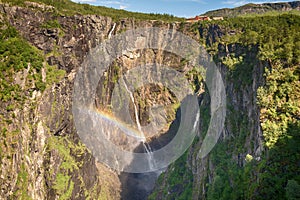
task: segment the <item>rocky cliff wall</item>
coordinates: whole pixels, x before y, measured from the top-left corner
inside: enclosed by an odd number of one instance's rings
[[[212,24],[199,26],[199,33],[201,40],[208,50],[213,56],[221,73],[226,88],[227,106],[225,125],[217,144],[209,155],[202,159],[197,156],[204,139],[210,119],[210,109],[209,111],[210,100],[209,93],[205,92],[201,106],[201,117],[199,135],[184,156],[169,167],[165,173],[160,177],[154,192],[150,195],[150,199],[208,199],[209,185],[213,185],[217,177],[227,174],[228,178],[231,182],[228,185],[234,186],[236,180],[243,177],[239,173],[244,170],[247,163],[246,157],[250,155],[256,160],[260,161],[263,150],[264,152],[263,137],[260,122],[260,110],[257,104],[257,89],[264,84],[263,72],[268,63],[258,59],[258,45],[253,45],[249,46],[238,43],[222,43],[220,39],[226,35],[231,35],[238,34],[236,29],[232,29],[212,23]],[[244,57],[233,71],[229,66],[232,66],[225,62],[223,58],[228,58],[233,55],[236,57]],[[227,179],[222,181],[226,184]],[[220,183],[217,187],[222,187]],[[231,176],[236,173],[235,177]],[[252,181],[257,178],[254,177]]]
[[[112,25],[112,19],[98,16],[75,16],[69,17],[57,15],[51,7],[41,4],[29,3],[27,7],[10,6],[6,4],[0,4],[2,29],[6,29],[9,25],[15,27],[22,37],[44,54],[45,61],[41,72],[33,72],[30,68],[30,64],[23,70],[13,75],[13,84],[19,84],[24,81],[22,92],[26,98],[25,102],[21,103],[18,108],[8,112],[4,103],[1,103],[1,113],[4,120],[12,120],[11,122],[2,124],[8,133],[1,139],[4,143],[1,159],[1,198],[10,199],[30,198],[35,199],[74,199],[119,198],[118,179],[116,175],[104,166],[97,165],[89,150],[81,143],[76,133],[72,119],[71,107],[73,82],[75,73],[87,52],[93,47],[107,37]],[[63,74],[60,79],[51,84],[47,83],[51,76],[46,69],[46,65],[57,66]],[[43,76],[43,82],[48,85],[44,91],[39,90],[34,84],[29,84],[29,77],[39,73]],[[14,133],[13,138],[9,139],[11,134]],[[57,73],[53,77],[60,77]]]
[[[1,142],[2,153],[1,158],[0,197],[7,199],[21,198],[44,199],[120,199],[120,183],[116,173],[103,165],[96,162],[91,153],[80,141],[74,126],[71,107],[74,78],[79,67],[90,50],[113,35],[128,30],[140,27],[144,28],[156,26],[171,29],[179,29],[181,25],[174,23],[167,23],[156,21],[144,21],[129,19],[114,21],[110,18],[97,15],[74,15],[70,16],[59,13],[54,7],[39,3],[25,2],[25,6],[14,6],[6,4],[0,4],[0,15],[2,31],[14,26],[20,36],[41,53],[44,60],[40,71],[30,68],[30,63],[22,70],[15,70],[11,80],[8,76],[11,85],[23,85],[21,93],[24,97],[24,103],[12,100],[11,104],[18,104],[18,109],[7,109],[8,103],[1,103],[1,111],[3,131]],[[169,55],[163,56],[160,52],[149,51],[148,53],[142,52],[136,52],[142,57],[133,59],[129,54],[118,60],[118,65],[129,68],[142,60],[148,62],[155,60],[162,62],[167,60],[178,65],[179,60]],[[39,81],[30,79],[35,76],[40,77],[40,83],[46,87],[41,89],[37,86]],[[109,88],[102,99],[109,99],[111,92]],[[148,96],[150,92],[149,88],[144,88],[144,95]]]
[[[1,29],[6,29],[10,26],[15,27],[22,37],[43,54],[43,62],[40,71],[32,69],[29,63],[21,70],[7,72],[6,80],[14,85],[20,85],[25,101],[19,102],[17,97],[12,99],[10,103],[1,101],[1,123],[2,129],[1,152],[0,196],[4,198],[60,199],[120,199],[122,185],[116,173],[105,166],[96,162],[91,153],[80,141],[75,129],[71,110],[74,76],[90,50],[113,35],[136,28],[157,27],[181,31],[185,34],[203,43],[214,57],[226,87],[227,103],[226,122],[219,141],[209,156],[202,159],[196,157],[202,144],[210,117],[209,105],[211,100],[208,93],[203,94],[204,88],[201,84],[202,79],[194,73],[189,73],[190,67],[185,60],[169,52],[154,50],[146,50],[126,52],[109,67],[98,86],[95,105],[100,110],[109,110],[114,85],[121,74],[139,65],[146,63],[166,64],[184,73],[198,94],[201,105],[201,117],[199,134],[193,144],[181,158],[165,170],[158,180],[156,188],[149,199],[168,199],[181,198],[206,199],[212,187],[218,187],[217,183],[225,183],[231,187],[221,189],[232,194],[231,188],[245,189],[248,185],[234,185],[248,179],[241,174],[247,174],[253,183],[258,180],[257,172],[249,173],[249,158],[259,162],[264,151],[259,109],[257,105],[257,88],[264,84],[263,72],[270,63],[259,60],[258,55],[259,47],[254,44],[220,41],[221,37],[238,35],[240,30],[227,28],[213,23],[207,26],[194,24],[168,23],[157,21],[144,21],[129,19],[114,21],[110,18],[97,15],[64,15],[53,8],[44,4],[26,3],[25,7],[12,6],[5,4],[0,4]],[[134,96],[138,101],[138,109],[140,120],[143,125],[148,123],[147,105],[162,104],[169,107],[168,117],[169,123],[174,119],[178,105],[172,93],[160,85],[151,85],[135,91]],[[38,79],[32,77],[40,77],[40,82],[46,86],[43,90],[37,87]],[[134,112],[132,103],[130,106],[132,118]]]

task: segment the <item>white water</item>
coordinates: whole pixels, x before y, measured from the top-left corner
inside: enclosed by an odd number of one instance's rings
[[[124,85],[126,90],[129,94],[134,107],[135,120],[136,120],[137,127],[139,131],[144,138],[143,142],[144,141],[146,140],[146,139],[144,134],[141,128],[141,126],[138,115],[138,111],[137,107],[135,103],[134,97],[132,93],[129,89],[124,79],[122,79],[124,83]]]
[[[145,148],[147,155],[148,153],[148,161],[150,170],[152,170],[155,166],[154,167],[155,163],[153,157],[153,153],[151,148],[149,144],[145,142],[143,142],[144,150]]]
[[[137,127],[143,138],[141,141],[142,141],[143,146],[145,150],[148,155],[148,161],[150,169],[153,169],[155,166],[152,165],[156,163],[153,163],[154,159],[153,158],[153,154],[152,150],[150,146],[146,141],[146,138],[142,130],[138,114],[138,110],[135,102],[134,97],[132,93],[129,89],[124,79],[121,80],[123,80],[126,91],[130,94],[129,95],[134,107],[135,120],[137,125]]]
[[[111,39],[112,34],[116,26],[116,23],[114,23],[113,26],[108,35],[108,39]]]

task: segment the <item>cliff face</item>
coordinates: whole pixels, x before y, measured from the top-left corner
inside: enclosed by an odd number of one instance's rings
[[[218,53],[215,59],[219,60],[232,54],[238,57],[242,55],[245,59],[241,62],[245,63],[246,68],[234,71],[233,74],[223,62],[219,63],[219,66],[225,81],[227,98],[227,109],[225,126],[221,137],[215,148],[209,156],[203,160],[191,158],[191,167],[194,174],[194,189],[193,199],[206,199],[207,192],[205,184],[209,183],[213,183],[218,174],[220,173],[218,167],[222,161],[218,154],[222,152],[230,157],[231,163],[232,161],[237,168],[244,169],[247,163],[246,160],[247,155],[251,155],[255,160],[259,161],[264,150],[263,140],[263,136],[260,123],[260,110],[257,104],[257,89],[263,85],[264,81],[264,70],[268,65],[268,63],[261,61],[257,58],[258,52],[258,46],[253,46],[249,47],[239,44],[231,44],[229,45],[223,44],[218,45]],[[210,36],[218,38],[219,34],[223,32],[221,35],[229,34],[224,30],[220,30],[216,36],[214,31],[208,29],[206,37]],[[201,138],[195,148],[202,143]],[[224,170],[225,172],[231,168],[227,165],[228,168]],[[223,149],[222,145],[228,146]],[[231,169],[237,171],[239,169]]]
[[[289,71],[291,76],[299,77],[299,66],[298,41],[299,17],[295,15],[284,14],[273,17],[269,16],[227,19],[224,23],[199,23],[200,40],[212,55],[220,70],[226,87],[227,103],[226,119],[224,129],[218,142],[208,156],[203,159],[196,157],[201,146],[210,120],[209,97],[205,92],[200,111],[201,115],[200,134],[186,154],[174,163],[162,174],[150,199],[259,199],[286,198],[285,191],[289,180],[300,178],[295,173],[284,168],[293,169],[300,163],[293,158],[289,159],[283,152],[290,154],[299,150],[290,146],[293,142],[298,141],[298,137],[288,130],[291,126],[296,132],[298,119],[293,113],[299,113],[299,95],[292,91],[295,85],[299,84],[298,77],[291,82],[286,79],[283,71]],[[282,103],[274,103],[273,98],[287,103],[285,105],[295,105],[295,110],[281,110]],[[289,36],[293,38],[289,42],[281,40],[287,35],[282,30],[290,29]],[[281,85],[287,84],[290,92],[281,89]],[[292,24],[291,29],[287,28],[291,19],[298,22]],[[283,92],[285,96],[278,97],[279,91]],[[296,101],[290,99],[295,95],[298,96]],[[275,111],[266,118],[265,117],[271,110]],[[289,45],[293,45],[294,49],[287,50]],[[289,52],[290,57],[286,56],[283,52]],[[299,159],[299,151],[295,156]],[[283,114],[281,119],[276,116]],[[282,51],[278,51],[279,45]],[[290,140],[284,137],[290,137]],[[269,135],[265,133],[269,131]]]
[[[250,39],[257,38],[255,34],[243,38],[243,44],[233,38],[244,30],[221,26],[213,23],[208,25],[202,24],[167,23],[158,21],[145,21],[129,19],[116,20],[98,15],[65,15],[57,11],[54,7],[39,3],[26,2],[23,7],[0,4],[1,40],[11,46],[7,49],[0,49],[3,54],[2,60],[6,65],[0,65],[2,71],[1,80],[0,124],[1,128],[0,153],[1,157],[0,186],[1,184],[0,197],[10,199],[120,199],[122,195],[128,196],[135,188],[123,189],[129,185],[134,188],[139,178],[148,180],[147,174],[134,176],[134,182],[129,184],[126,176],[119,178],[116,173],[107,167],[96,162],[92,154],[80,140],[75,129],[71,108],[74,79],[77,71],[90,50],[113,35],[135,28],[157,27],[179,31],[203,43],[214,57],[223,79],[227,96],[227,106],[225,126],[217,145],[207,157],[199,159],[197,155],[201,147],[210,118],[210,98],[203,85],[201,76],[180,57],[168,52],[150,49],[126,52],[111,65],[100,80],[95,97],[95,105],[97,109],[109,112],[113,89],[120,75],[137,66],[147,63],[153,63],[166,65],[183,73],[199,97],[201,117],[199,134],[193,144],[181,158],[169,166],[159,178],[150,199],[215,199],[222,196],[214,193],[219,190],[234,194],[236,199],[241,198],[250,199],[254,197],[233,190],[242,191],[250,185],[259,181],[258,173],[261,169],[251,170],[251,167],[258,166],[265,150],[260,122],[260,109],[257,105],[257,89],[266,82],[263,76],[265,69],[271,67],[271,63],[258,58],[261,49],[257,43],[249,43]],[[150,120],[148,107],[158,104],[167,106],[167,121],[169,125],[177,116],[176,111],[179,103],[171,92],[162,86],[153,84],[141,88],[133,93],[141,124],[146,125]],[[14,66],[7,55],[9,48],[17,51],[19,56],[25,59],[18,62],[19,66]],[[129,146],[121,138],[115,138],[115,142],[125,148]],[[169,136],[162,135],[168,138],[154,137],[154,146],[162,140],[169,141]],[[16,50],[24,46],[30,50],[29,56]],[[142,188],[140,197],[149,195],[149,188]],[[129,108],[132,119],[134,117],[134,105],[130,104]],[[249,194],[253,194],[256,189],[251,186]],[[229,35],[233,41],[227,41]],[[164,127],[163,132],[167,131],[168,127]],[[19,41],[22,45],[18,46]]]
[[[74,73],[88,50],[107,35],[111,25],[111,19],[103,17],[89,16],[85,17],[79,16],[70,17],[56,16],[51,7],[42,4],[28,3],[28,8],[0,4],[1,22],[5,24],[2,29],[12,26],[32,45],[45,54],[45,61],[40,71],[33,71],[29,63],[24,70],[20,70],[13,75],[12,85],[23,83],[22,92],[25,100],[21,103],[13,100],[12,104],[19,104],[18,108],[11,111],[5,109],[5,103],[1,103],[1,113],[5,120],[13,120],[2,125],[8,132],[2,139],[6,146],[1,157],[1,190],[0,196],[6,198],[59,199],[81,199],[85,197],[94,198],[103,195],[119,197],[118,191],[110,191],[99,177],[103,173],[108,175],[113,173],[102,167],[96,168],[95,160],[87,149],[80,141],[76,134],[71,115],[71,102]],[[40,75],[42,79],[41,83],[45,83],[47,88],[43,91],[37,87],[37,81],[29,82],[29,77]],[[50,66],[58,66],[52,69],[58,68],[51,77]],[[118,185],[118,180],[115,175],[111,175],[114,184]],[[9,139],[14,131],[13,139]],[[54,78],[59,80],[50,81]]]
[[[50,65],[55,65],[61,70],[65,71],[66,75],[58,82],[46,88],[43,93],[33,88],[33,97],[27,100],[23,108],[28,104],[36,105],[28,109],[23,109],[19,111],[12,124],[20,129],[20,135],[16,136],[17,146],[13,146],[12,157],[4,159],[1,163],[6,163],[1,170],[3,187],[1,196],[19,195],[28,189],[28,195],[34,199],[43,199],[47,198],[54,199],[67,193],[66,198],[82,198],[87,195],[92,198],[105,195],[109,198],[119,198],[118,188],[119,184],[115,174],[99,164],[97,169],[94,159],[84,145],[81,144],[75,131],[71,113],[71,99],[74,77],[77,69],[83,61],[86,54],[94,47],[113,34],[133,28],[158,26],[166,28],[180,29],[180,25],[155,22],[124,20],[113,22],[110,18],[95,15],[81,16],[82,15],[69,16],[55,15],[53,8],[42,4],[29,3],[24,7],[1,5],[1,11],[4,21],[15,27],[24,38],[44,53],[46,62]],[[253,84],[248,84],[241,88],[236,86],[238,83],[229,78],[227,68],[221,65],[219,66],[226,85],[229,103],[233,109],[226,114],[231,117],[226,123],[222,138],[230,138],[239,137],[241,126],[250,133],[242,142],[244,151],[233,154],[235,160],[240,166],[244,166],[244,160],[247,153],[259,157],[261,149],[261,131],[259,127],[259,115],[256,104],[256,89],[262,82],[261,77],[263,69],[262,63],[258,62],[253,71],[248,74],[253,80]],[[171,54],[150,50],[141,52],[133,52],[118,59],[116,64],[125,71],[141,63],[150,63],[167,64],[178,69],[184,67],[179,58]],[[213,179],[213,165],[208,158],[200,160],[195,157],[189,157],[190,169],[194,175],[194,198],[202,197],[206,178]],[[111,80],[119,73],[111,69],[105,81],[107,88],[99,88],[98,107],[109,105],[113,84]],[[144,113],[142,105],[152,105],[150,97],[154,90],[160,96],[162,89],[155,88],[144,88],[134,95],[140,97],[139,110],[142,124],[149,120]],[[199,29],[201,37],[206,38],[208,43],[212,43],[226,33],[217,26],[212,26],[207,29]],[[239,46],[232,45],[218,47],[223,54],[229,54],[233,52],[246,53],[249,59],[255,59],[255,50],[250,52]],[[245,120],[243,125],[232,124],[238,111],[242,111],[242,116],[252,121]],[[174,100],[169,94],[163,94],[160,100],[156,98],[156,103],[163,102],[167,105]],[[201,138],[191,149],[191,154],[195,154],[201,145]],[[23,76],[26,80],[26,69],[17,76]],[[188,34],[197,39],[193,32],[187,32],[183,29]],[[22,175],[26,177],[23,181],[18,181]],[[15,193],[22,187],[23,192]],[[110,177],[108,182],[104,177]],[[168,189],[167,185],[161,186]],[[28,152],[28,156],[22,157]],[[175,119],[171,116],[169,120]],[[175,111],[170,110],[170,114]]]
[[[208,49],[212,53],[217,52],[214,56],[223,79],[225,85],[227,98],[227,108],[225,125],[218,143],[209,155],[201,160],[197,156],[204,138],[210,118],[209,109],[210,98],[208,93],[204,93],[204,99],[201,105],[201,120],[200,135],[183,157],[170,166],[159,181],[150,199],[171,199],[177,197],[184,199],[207,199],[208,185],[213,183],[219,173],[224,173],[229,170],[234,170],[238,171],[245,168],[247,155],[251,155],[255,159],[259,161],[264,150],[262,130],[260,124],[260,110],[257,104],[257,89],[264,84],[264,70],[268,63],[261,61],[257,58],[258,50],[258,46],[254,45],[250,47],[239,44],[220,44],[213,49]],[[222,37],[231,33],[235,33],[235,29],[227,29],[216,24],[211,24],[207,26],[200,25],[199,32],[202,39],[207,47],[213,46]],[[243,56],[245,65],[245,69],[237,69],[234,73],[229,69],[227,64],[221,61],[226,58],[233,54],[237,57]],[[220,171],[221,162],[226,162],[221,156],[227,155],[231,163],[226,165],[226,167]],[[234,179],[231,184],[233,186]],[[184,160],[187,160],[185,164]]]
[[[40,3],[25,2],[25,6],[14,6],[6,4],[0,4],[1,31],[17,29],[19,36],[2,35],[8,42],[16,36],[28,46],[42,58],[40,69],[33,69],[30,62],[23,62],[24,68],[13,70],[2,79],[12,86],[23,86],[18,91],[24,99],[20,101],[13,98],[5,102],[1,102],[1,123],[2,127],[1,146],[1,173],[0,182],[1,186],[0,197],[5,198],[60,199],[120,199],[120,182],[117,174],[101,164],[97,163],[90,152],[80,140],[76,133],[72,115],[72,94],[75,74],[77,70],[90,50],[112,35],[134,28],[160,26],[168,29],[179,28],[179,24],[173,24],[156,21],[138,21],[130,19],[114,21],[110,18],[96,15],[64,15],[58,12],[54,7]],[[117,64],[123,67],[125,71],[136,65],[141,61],[150,62],[157,59],[157,63],[167,62],[180,64],[180,59],[154,51],[147,52],[130,52],[118,60]],[[157,96],[161,90],[156,86],[152,88],[144,88],[136,94],[143,93],[144,97],[140,101],[139,112],[142,112],[142,104],[153,90],[157,90]],[[111,97],[111,89],[109,86],[104,93],[99,96],[99,106],[106,105]],[[172,102],[173,97],[167,94],[158,101]],[[112,74],[103,81],[111,82],[114,74],[113,68],[110,68]],[[141,113],[141,120],[144,124],[148,119],[146,115]],[[142,55],[135,59],[130,55]],[[170,115],[175,110],[170,109]],[[8,107],[13,104],[17,107]]]
[[[99,196],[105,198],[119,198],[118,186],[118,177],[103,166],[96,167],[95,160],[87,149],[80,141],[76,134],[72,118],[71,108],[73,80],[77,69],[88,51],[107,37],[113,24],[111,18],[96,16],[57,16],[51,7],[41,4],[29,3],[27,8],[1,4],[1,23],[6,23],[16,28],[20,35],[45,54],[45,62],[41,71],[43,82],[47,82],[50,75],[46,69],[46,65],[56,65],[65,76],[61,76],[61,79],[48,86],[44,92],[40,91],[36,86],[28,84],[28,77],[38,73],[30,71],[30,64],[23,70],[14,75],[12,84],[19,84],[18,80],[24,81],[23,93],[27,96],[25,102],[21,104],[19,109],[13,110],[13,115],[5,108],[5,104],[1,102],[1,114],[5,120],[13,121],[2,125],[9,132],[2,140],[7,147],[3,149],[1,159],[1,198],[18,198],[26,196],[36,199],[56,199],[60,197],[66,199],[81,199],[85,197],[94,199]],[[120,30],[123,26],[119,23],[115,31]],[[127,26],[134,26],[134,22],[127,22]],[[13,139],[8,139],[14,131]]]

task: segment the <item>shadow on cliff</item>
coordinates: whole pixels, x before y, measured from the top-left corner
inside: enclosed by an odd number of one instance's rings
[[[280,137],[276,143],[276,145],[267,152],[267,159],[264,159],[265,165],[261,172],[261,178],[259,187],[257,191],[258,197],[262,197],[265,199],[274,199],[275,196],[279,199],[285,199],[287,195],[292,195],[294,197],[293,195],[297,195],[298,198],[292,198],[290,199],[299,199],[300,195],[299,191],[292,192],[291,194],[286,194],[289,188],[287,186],[289,180],[295,180],[299,181],[300,167],[300,119],[296,123],[289,123],[287,129],[286,133]],[[279,188],[274,191],[274,187]]]
[[[162,169],[157,171],[145,173],[130,173],[122,172],[119,176],[121,183],[121,200],[146,200],[153,190],[158,177],[164,169]],[[178,109],[176,113],[175,120],[171,124],[169,129],[166,133],[161,135],[158,137],[153,139],[148,143],[153,151],[155,151],[163,147],[169,143],[173,139],[177,132],[180,124],[181,114],[181,109]],[[146,153],[145,149],[142,143],[133,151],[139,153]]]

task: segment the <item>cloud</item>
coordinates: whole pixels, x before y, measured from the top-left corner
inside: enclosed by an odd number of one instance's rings
[[[121,1],[116,1],[106,0],[108,1],[104,0],[97,0],[96,2],[99,4],[112,5],[112,4],[115,5],[121,5],[125,2]]]
[[[180,1],[189,2],[194,2],[204,4],[208,3],[204,0],[182,0]]]
[[[72,0],[73,2],[82,3],[94,3],[98,0]]]
[[[207,1],[205,0],[163,0],[161,1],[171,2],[175,2],[173,1],[178,2],[191,2],[203,4],[207,4]]]
[[[116,0],[72,0],[72,1],[80,3],[90,3],[94,5],[118,5],[129,6],[123,1],[125,0],[118,0],[120,1]]]
[[[240,0],[226,0],[228,1],[223,1],[222,4],[225,4],[235,6],[235,7],[244,5],[250,3],[258,4],[269,3],[274,3],[283,2],[283,0],[267,1],[268,0],[262,1],[256,1]]]
[[[121,5],[120,4],[119,9],[125,9],[129,7],[126,5]]]
[[[108,7],[112,7],[121,9],[125,9],[129,7],[130,5],[126,2],[125,1],[127,0],[71,0],[71,1],[79,3],[86,3],[94,5],[99,5]]]
[[[227,1],[223,1],[222,4],[225,4],[235,6],[239,6],[249,3],[249,1],[242,0],[242,1],[228,0]]]

